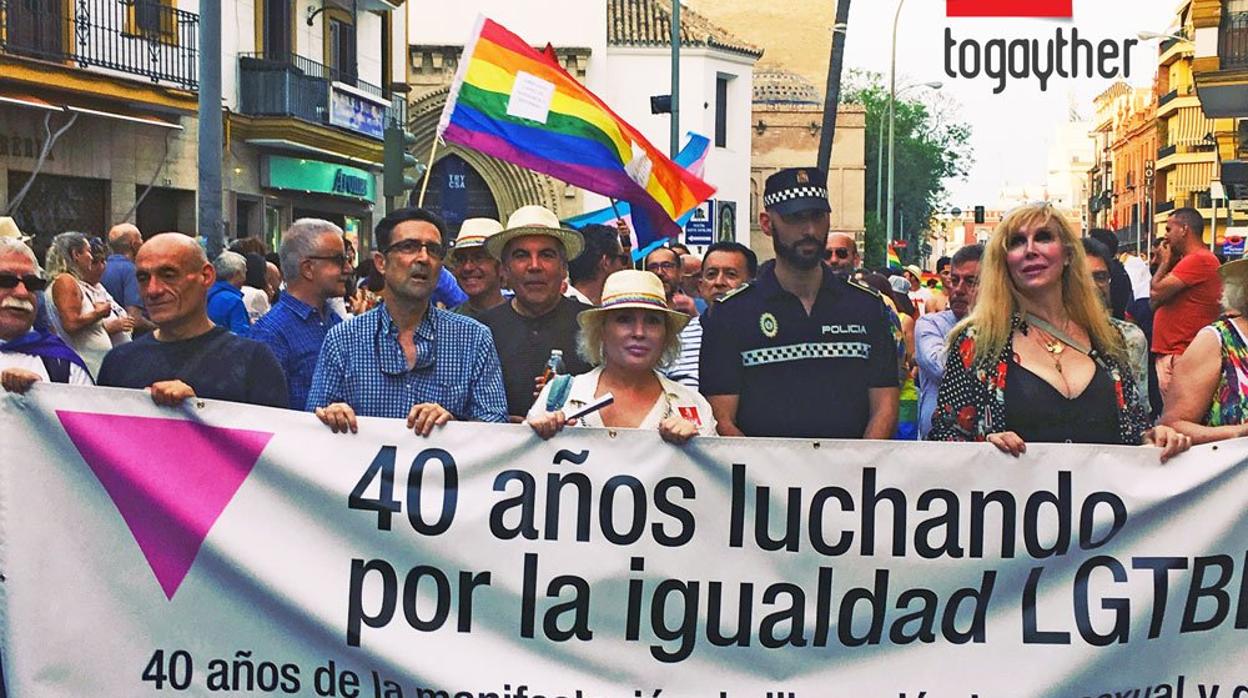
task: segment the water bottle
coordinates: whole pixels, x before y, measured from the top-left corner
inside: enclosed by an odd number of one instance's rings
[[[563,352],[559,349],[552,349],[551,354],[546,364],[543,376],[543,383],[549,382],[554,376],[566,373],[566,369],[563,360]]]

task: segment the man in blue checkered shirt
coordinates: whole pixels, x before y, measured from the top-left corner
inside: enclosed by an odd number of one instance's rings
[[[326,305],[330,299],[343,296],[351,273],[350,260],[346,254],[342,229],[327,220],[306,218],[295,221],[283,235],[279,255],[286,287],[275,305],[254,323],[250,337],[268,345],[281,365],[286,376],[291,409],[305,410],[314,370],[323,344],[329,330],[341,321],[339,315]]]
[[[306,407],[335,432],[357,431],[356,415],[407,419],[407,427],[424,436],[452,419],[497,422],[507,421],[507,406],[499,360],[490,331],[474,320],[435,307],[429,302],[436,287],[449,241],[445,224],[438,216],[420,208],[403,208],[390,213],[376,226],[374,264],[385,280],[382,306],[330,329],[317,363]]]

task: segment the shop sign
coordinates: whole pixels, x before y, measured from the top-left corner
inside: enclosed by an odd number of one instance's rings
[[[380,140],[384,139],[384,133],[388,103],[356,91],[340,83],[334,83],[331,88],[330,101],[330,124]]]
[[[271,188],[332,195],[371,201],[375,200],[375,179],[371,173],[365,170],[344,165],[303,158],[269,155],[264,160],[264,186]]]

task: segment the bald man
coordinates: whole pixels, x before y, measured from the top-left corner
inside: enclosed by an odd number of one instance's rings
[[[111,350],[105,358],[97,380],[98,385],[149,390],[156,404],[172,406],[197,397],[279,407],[288,406],[287,387],[283,371],[267,345],[239,337],[213,324],[206,311],[206,297],[217,276],[196,239],[179,233],[166,233],[154,236],[140,247],[135,262],[139,291],[156,331]]]
[[[839,232],[833,232],[828,235],[826,243],[824,256],[825,262],[834,272],[845,275],[849,275],[861,266],[855,237],[847,233]]]
[[[108,244],[110,252],[102,278],[101,283],[113,298],[124,307],[127,313],[135,322],[134,334],[140,334],[152,331],[155,327],[145,316],[135,277],[134,257],[142,243],[142,236],[138,228],[130,223],[119,223],[111,228],[108,233]]]

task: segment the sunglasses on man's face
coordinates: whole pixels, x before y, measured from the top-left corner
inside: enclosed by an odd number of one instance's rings
[[[11,273],[0,273],[0,289],[15,289],[19,282],[23,284],[29,292],[38,292],[42,291],[47,287],[48,281],[42,277],[32,274],[28,274],[19,276]]]
[[[849,250],[845,248],[832,248],[834,249],[825,250],[824,259],[829,261],[834,257],[842,260],[847,259],[851,256]]]

